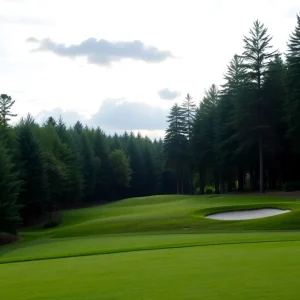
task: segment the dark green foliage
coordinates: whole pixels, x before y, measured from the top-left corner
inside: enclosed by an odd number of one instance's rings
[[[253,92],[251,95],[251,100],[244,104],[240,112],[241,116],[247,120],[249,129],[253,132],[257,142],[258,142],[259,154],[260,180],[260,192],[264,192],[264,158],[265,134],[271,129],[270,124],[266,114],[269,108],[266,100],[262,92],[262,87],[269,70],[270,62],[278,51],[269,51],[272,47],[270,43],[272,39],[267,33],[267,28],[257,20],[254,22],[253,27],[249,32],[250,36],[244,38],[244,51],[243,55],[244,59],[244,65],[246,68],[248,77],[253,86]]]
[[[215,167],[216,157],[216,137],[217,115],[217,110],[216,110],[219,100],[219,92],[216,86],[212,85],[205,93],[203,100],[200,104],[200,106],[197,111],[193,131],[193,144],[197,169],[200,175],[200,193],[203,194],[204,190],[205,182],[214,178],[216,183],[218,182],[218,176],[217,171]]]
[[[11,96],[9,96],[6,94],[1,94],[0,97],[0,125],[7,126],[9,121],[11,120],[10,117],[14,117],[18,115],[12,113],[11,110],[11,109],[15,102],[15,100],[12,100]]]
[[[169,124],[164,141],[165,152],[166,156],[166,166],[172,170],[176,172],[177,184],[177,194],[184,193],[184,186],[183,177],[184,169],[186,165],[187,161],[187,149],[186,124],[186,120],[183,109],[176,103],[171,109],[170,113],[167,120]]]
[[[132,169],[131,171],[129,159],[122,150],[115,150],[109,155],[110,170],[111,182],[113,189],[112,188],[112,193],[114,193],[117,197],[116,193],[120,192],[120,190],[129,186],[131,179]]]
[[[19,194],[20,190],[20,180],[18,180],[18,174],[15,170],[14,166],[9,155],[2,142],[0,140],[0,232],[16,233],[17,227],[21,220],[19,212],[21,207],[18,201]]]
[[[300,70],[300,15],[297,15],[297,22],[296,26],[294,30],[291,34],[289,38],[288,44],[287,63],[287,90],[288,94],[286,100],[286,109],[287,115],[286,120],[288,124],[288,130],[287,134],[292,143],[293,147],[292,150],[298,153],[300,152],[300,138],[299,140],[300,132],[300,82],[299,78]]]
[[[20,176],[23,181],[22,189],[20,195],[20,200],[23,206],[22,215],[24,223],[26,224],[32,219],[42,214],[45,210],[49,200],[49,187],[47,169],[46,160],[46,156],[42,149],[42,147],[34,131],[36,125],[32,121],[32,120],[29,116],[26,121],[21,121],[17,128],[19,144],[20,158],[22,165]]]
[[[127,151],[126,152],[129,158],[132,171],[131,181],[130,186],[130,194],[133,196],[140,196],[144,194],[143,188],[144,188],[146,183],[145,180],[145,172],[144,159],[142,156],[142,145],[141,143],[142,141],[140,137],[136,138],[135,137],[133,133],[131,133],[125,149],[127,149]]]

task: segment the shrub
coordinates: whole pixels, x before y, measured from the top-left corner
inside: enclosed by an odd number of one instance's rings
[[[215,193],[215,189],[214,186],[208,185],[206,185],[204,190],[205,194],[211,194]]]

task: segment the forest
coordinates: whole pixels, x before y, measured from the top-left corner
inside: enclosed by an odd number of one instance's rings
[[[29,226],[48,214],[57,210],[85,205],[104,203],[124,198],[161,194],[191,194],[243,192],[274,190],[290,191],[300,189],[300,17],[298,14],[295,29],[291,32],[287,42],[287,53],[281,53],[272,47],[272,37],[263,23],[256,21],[243,40],[244,51],[233,56],[224,73],[224,84],[220,86],[213,84],[205,90],[203,99],[194,100],[189,93],[182,103],[176,104],[171,108],[167,121],[168,125],[164,139],[152,140],[139,134],[127,133],[110,136],[99,128],[89,128],[79,121],[72,127],[67,127],[62,118],[56,120],[51,116],[42,124],[38,124],[30,114],[20,120],[17,124],[13,125],[11,121],[15,116],[13,106],[15,102],[13,95],[1,94],[0,99],[0,231],[15,233],[20,226]]]

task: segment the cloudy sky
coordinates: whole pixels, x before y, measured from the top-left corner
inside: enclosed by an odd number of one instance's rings
[[[100,126],[108,132],[121,132],[125,130],[139,131],[152,137],[161,136],[166,125],[165,118],[171,105],[182,100],[188,92],[198,104],[202,97],[204,89],[213,83],[220,84],[228,62],[235,53],[241,53],[243,46],[242,37],[246,35],[254,20],[258,19],[264,23],[273,37],[273,45],[283,53],[286,49],[286,42],[290,33],[296,25],[296,14],[300,12],[299,0],[254,0],[250,1],[228,0],[105,0],[0,0],[0,92],[9,94],[16,100],[15,111],[21,116],[30,112],[40,121],[50,115],[57,117],[61,114],[68,124],[73,124],[78,118],[89,125]]]

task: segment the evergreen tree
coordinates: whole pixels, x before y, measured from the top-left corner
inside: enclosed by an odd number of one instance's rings
[[[215,183],[217,193],[219,189],[219,179],[218,174],[216,168],[216,142],[215,144],[216,136],[216,123],[217,119],[216,110],[219,98],[219,92],[217,87],[213,84],[209,89],[205,91],[204,97],[196,114],[193,131],[194,132],[193,139],[193,145],[195,153],[195,159],[197,166],[200,179],[200,193],[203,194],[204,192],[204,188],[207,178],[207,177],[211,177],[211,181]]]
[[[130,167],[129,159],[122,150],[115,150],[113,151],[112,151],[109,157],[110,163],[110,167],[111,185],[112,183],[111,191],[113,194],[114,198],[118,197],[122,197],[122,193],[121,195],[123,189],[128,187],[130,183],[132,171]]]
[[[217,110],[216,135],[216,150],[217,164],[220,169],[221,175],[221,185],[222,191],[225,191],[225,183],[228,191],[231,192],[235,175],[235,169],[238,168],[239,179],[238,177],[239,185],[239,189],[243,190],[243,170],[242,172],[243,162],[240,144],[241,141],[238,135],[238,129],[241,122],[240,116],[238,112],[239,103],[239,98],[243,96],[243,88],[247,80],[247,73],[243,63],[243,59],[239,55],[235,55],[228,65],[228,69],[224,77],[225,82],[220,93],[220,99]]]
[[[14,117],[18,115],[12,113],[11,110],[11,109],[15,102],[15,100],[12,100],[11,96],[9,96],[6,94],[1,94],[0,97],[0,125],[7,126],[9,121],[12,120],[9,118]]]
[[[94,137],[93,148],[95,156],[98,160],[98,166],[96,169],[96,188],[95,192],[96,196],[96,199],[100,200],[104,197],[108,198],[110,196],[109,193],[110,182],[109,173],[109,151],[107,142],[105,134],[98,128],[95,131]],[[105,200],[107,199],[102,199]]]
[[[254,97],[242,114],[246,117],[251,118],[251,129],[256,132],[259,149],[260,181],[260,192],[264,193],[264,167],[263,163],[264,151],[264,132],[270,128],[267,118],[266,120],[264,113],[267,109],[262,92],[262,87],[268,71],[270,62],[278,51],[269,51],[272,47],[270,44],[272,37],[267,32],[267,28],[257,20],[253,23],[253,27],[249,33],[249,37],[244,37],[244,52],[243,54],[245,66],[247,70],[249,78],[253,84],[254,91]],[[248,109],[250,109],[251,113],[250,116]]]
[[[285,86],[287,69],[279,54],[276,55],[269,65],[269,70],[263,86],[263,97],[265,101],[267,109],[263,112],[266,119],[267,117],[270,129],[266,131],[264,135],[265,141],[265,162],[268,184],[271,189],[276,189],[278,185],[282,186],[283,182],[288,180],[288,170],[287,166],[290,165],[287,158],[292,157],[286,137],[287,129],[286,116],[284,108],[286,96],[286,90]],[[296,162],[295,158],[293,157],[294,162]]]
[[[96,180],[96,168],[97,162],[96,162],[92,145],[86,133],[83,129],[79,122],[75,126],[75,136],[77,141],[77,145],[80,152],[80,159],[82,163],[82,167],[84,182],[84,196],[86,201],[94,201]]]
[[[21,207],[18,202],[18,198],[20,190],[20,181],[18,178],[18,174],[16,171],[11,158],[4,146],[4,145],[0,140],[0,232],[16,233],[17,227],[21,221],[20,214],[19,212]]]
[[[143,187],[141,192],[145,195],[149,195],[156,194],[158,193],[159,177],[159,165],[157,165],[155,150],[151,142],[147,137],[142,151],[143,155],[142,155],[144,163],[144,177],[145,175],[144,183],[144,187]]]
[[[196,105],[191,96],[190,95],[188,93],[182,105],[182,109],[185,120],[185,125],[186,127],[185,132],[188,140],[190,140],[192,136],[192,132],[193,124],[195,118],[196,110]]]
[[[43,153],[41,145],[34,132],[34,127],[35,125],[32,118],[29,115],[26,120],[22,120],[18,127],[18,134],[20,157],[22,163],[22,167],[20,175],[23,182],[22,189],[20,195],[21,204],[23,205],[22,214],[23,220],[25,224],[44,213],[49,199],[49,190],[46,165],[45,160],[45,154]]]
[[[177,193],[183,193],[183,188],[184,184],[183,173],[186,163],[187,143],[185,121],[185,117],[181,107],[176,104],[172,107],[167,120],[169,124],[165,137],[164,141],[166,160],[166,166],[170,168],[176,172],[177,184]]]
[[[82,167],[83,169],[80,152],[75,140],[72,130],[67,130],[67,129],[62,119],[60,118],[55,128],[58,135],[63,144],[65,144],[67,148],[64,154],[64,162],[66,163],[68,170],[68,183],[65,205],[73,205],[80,202],[83,196],[84,182],[83,174]]]
[[[130,161],[130,166],[132,170],[131,180],[130,187],[129,196],[139,196],[143,195],[143,190],[145,183],[145,169],[141,150],[142,151],[140,143],[142,141],[135,137],[133,133],[131,133],[129,137],[129,139],[127,147],[127,151],[126,151]]]
[[[300,138],[299,140],[300,132],[300,82],[299,78],[300,70],[300,15],[297,15],[297,22],[296,26],[294,30],[291,34],[289,38],[288,44],[287,61],[287,91],[286,106],[285,106],[287,115],[288,133],[289,140],[290,140],[293,153],[299,155],[300,151]]]
[[[183,114],[185,118],[185,133],[188,141],[187,146],[187,158],[189,177],[189,185],[190,193],[192,193],[193,184],[192,180],[193,176],[193,171],[194,159],[192,145],[191,138],[192,140],[193,129],[193,125],[195,117],[196,111],[196,105],[189,93],[183,102],[182,107]]]

